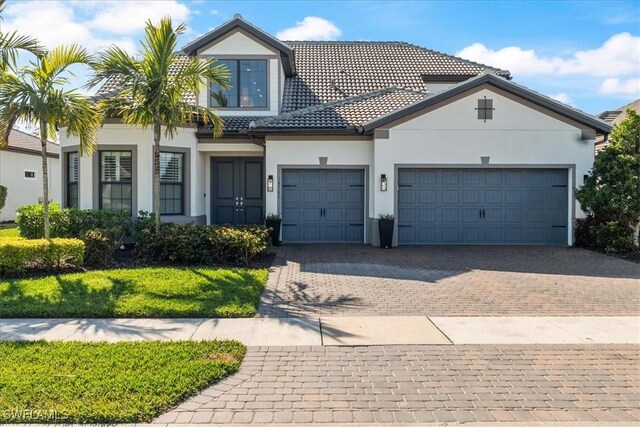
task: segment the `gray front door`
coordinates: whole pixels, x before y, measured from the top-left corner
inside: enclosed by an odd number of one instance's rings
[[[364,172],[360,170],[316,169],[287,169],[282,171],[282,239],[286,242],[364,242]]]
[[[250,157],[228,158],[211,158],[211,224],[218,224],[242,225],[247,224],[264,224],[263,210],[264,202],[263,159]]]
[[[465,243],[508,244],[567,244],[568,204],[567,169],[400,169],[398,179],[398,243]]]

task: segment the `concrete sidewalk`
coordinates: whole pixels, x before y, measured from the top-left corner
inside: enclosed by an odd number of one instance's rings
[[[380,317],[269,318],[233,319],[0,319],[0,340],[32,340],[117,341],[235,339],[249,346],[291,346],[320,345],[331,346],[423,344],[449,345],[458,344],[640,344],[640,317],[453,317],[389,316]]]

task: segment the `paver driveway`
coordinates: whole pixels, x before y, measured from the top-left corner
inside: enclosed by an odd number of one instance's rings
[[[282,317],[294,316],[389,315],[462,316],[493,316],[640,315],[640,265],[576,248],[532,246],[408,246],[385,250],[367,246],[345,245],[291,245],[279,248],[276,263],[261,304],[260,315]]]

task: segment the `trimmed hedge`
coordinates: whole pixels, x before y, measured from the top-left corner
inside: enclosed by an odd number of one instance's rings
[[[148,212],[140,211],[138,219],[125,212],[109,212],[94,210],[60,209],[58,204],[50,204],[51,237],[77,238],[85,242],[85,251],[84,260],[87,265],[102,267],[110,265],[113,261],[113,257],[125,236],[131,236],[135,242],[137,255],[144,260],[175,264],[194,265],[230,264],[248,266],[254,259],[267,251],[270,241],[269,233],[270,229],[263,226],[245,226],[239,227],[165,223],[161,224],[160,232],[156,232],[154,219]],[[31,239],[41,238],[43,231],[43,209],[41,205],[30,205],[19,208],[17,221],[21,236]]]
[[[0,239],[0,275],[20,273],[27,270],[38,270],[42,269],[49,270],[70,266],[78,267],[83,265],[84,253],[84,243],[78,239],[66,239],[60,238],[48,239],[26,239],[19,237],[5,237]]]

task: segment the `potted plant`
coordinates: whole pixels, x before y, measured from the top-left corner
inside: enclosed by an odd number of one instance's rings
[[[395,221],[395,217],[391,214],[379,214],[378,224],[380,241],[380,248],[391,248],[393,240],[394,225]]]
[[[281,220],[282,222],[280,215],[276,213],[271,213],[266,216],[266,226],[270,228],[270,234],[273,247],[274,246],[280,246],[280,240]]]

